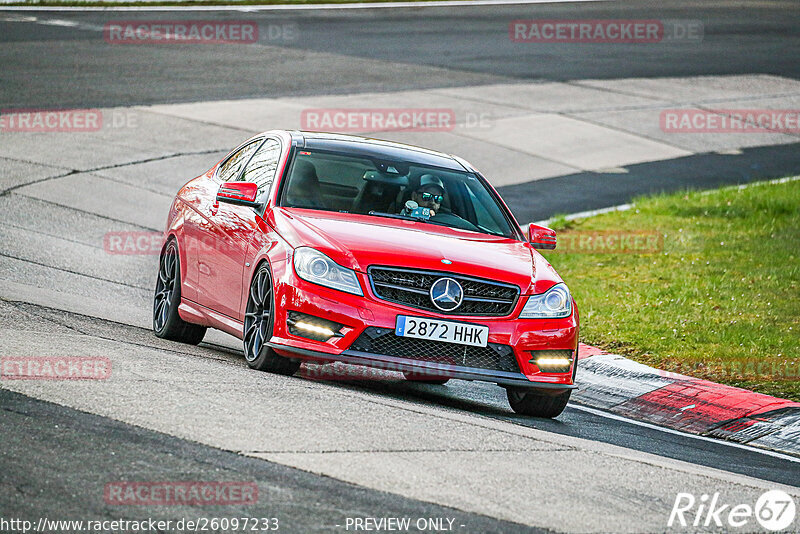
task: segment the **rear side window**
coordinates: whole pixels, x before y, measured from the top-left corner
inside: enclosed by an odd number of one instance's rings
[[[242,181],[251,182],[258,184],[258,197],[260,198],[265,194],[269,193],[274,180],[281,154],[281,144],[276,140],[272,139],[268,139],[253,157],[248,164],[242,177]]]
[[[235,181],[238,177],[245,163],[247,162],[261,142],[261,140],[255,140],[240,149],[226,160],[226,162],[219,168],[218,177],[222,182]]]

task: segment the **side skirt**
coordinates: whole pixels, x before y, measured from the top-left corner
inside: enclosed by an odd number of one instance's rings
[[[184,321],[217,329],[223,331],[236,337],[242,340],[243,334],[243,323],[240,322],[228,316],[215,311],[190,300],[182,298],[178,309],[179,315]]]

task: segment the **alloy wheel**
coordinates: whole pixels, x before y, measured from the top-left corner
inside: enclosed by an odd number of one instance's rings
[[[251,285],[245,317],[243,338],[246,358],[250,363],[257,359],[270,331],[272,312],[272,282],[268,268],[262,267],[255,276]]]
[[[166,325],[175,291],[175,282],[178,278],[177,267],[177,251],[174,243],[170,243],[161,258],[155,295],[154,300],[154,323],[156,331],[162,331]]]

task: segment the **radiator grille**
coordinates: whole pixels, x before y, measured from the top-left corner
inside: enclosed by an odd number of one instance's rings
[[[481,316],[508,316],[513,310],[519,294],[519,288],[514,285],[479,279],[451,273],[383,267],[372,267],[368,270],[374,293],[381,299],[443,314],[452,315]],[[459,282],[464,292],[463,301],[459,307],[449,312],[436,308],[431,301],[429,291],[434,282],[443,277],[451,278]]]
[[[394,330],[383,328],[369,327],[355,340],[350,349],[373,354],[404,358],[449,365],[519,373],[519,369],[511,347],[507,345],[492,343],[488,343],[487,347],[478,347],[396,336]]]

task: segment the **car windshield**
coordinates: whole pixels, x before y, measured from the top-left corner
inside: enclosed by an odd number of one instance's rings
[[[302,150],[297,153],[292,163],[287,183],[283,190],[281,206],[294,207],[395,218],[408,218],[432,224],[514,238],[515,234],[504,212],[482,182],[475,174],[404,162],[382,160],[331,152]]]

